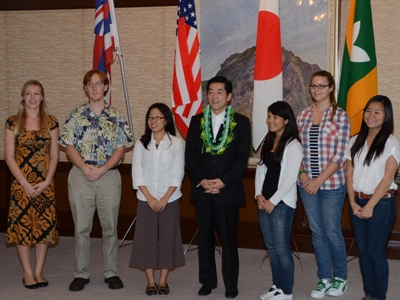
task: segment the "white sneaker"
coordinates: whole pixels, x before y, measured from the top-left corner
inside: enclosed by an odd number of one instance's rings
[[[314,298],[323,298],[327,293],[331,286],[331,282],[329,280],[325,279],[321,279],[318,283],[316,287],[311,293],[311,297]]]
[[[272,286],[267,293],[264,294],[260,296],[260,300],[265,300],[272,296],[276,293],[277,289],[275,285],[272,285]]]
[[[271,300],[292,300],[293,298],[292,299],[292,294],[288,295],[283,293],[284,292],[280,289],[277,289],[277,290],[274,295],[266,299]]]
[[[328,295],[331,296],[340,296],[344,294],[348,287],[347,281],[342,279],[338,277],[334,277],[332,281],[332,284],[328,292]]]

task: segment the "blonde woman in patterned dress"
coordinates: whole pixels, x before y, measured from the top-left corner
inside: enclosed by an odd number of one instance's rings
[[[43,87],[39,81],[31,80],[24,84],[21,93],[21,100],[19,110],[17,114],[8,118],[5,127],[5,160],[12,174],[11,195],[6,238],[6,244],[16,244],[17,252],[24,272],[23,283],[26,288],[33,289],[48,286],[48,281],[42,276],[43,269],[49,245],[58,243],[58,237],[55,201],[54,176],[58,162],[59,154],[59,147],[57,143],[59,132],[57,119],[47,113]],[[33,268],[31,262],[31,247],[35,245],[35,267]]]

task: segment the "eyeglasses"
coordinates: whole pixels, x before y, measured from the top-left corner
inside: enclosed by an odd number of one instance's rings
[[[94,82],[89,82],[85,85],[87,86],[85,87],[92,88],[95,86],[97,88],[99,88],[103,86],[104,85],[103,83],[98,81],[99,82],[92,83]]]
[[[309,86],[309,89],[312,90],[319,89],[317,90],[322,90],[326,87],[330,85],[329,84],[325,85],[320,84],[318,85],[313,84]]]
[[[153,120],[158,121],[162,120],[160,119],[165,119],[165,117],[159,116],[153,116],[155,117],[151,116],[148,116],[147,119],[149,121]]]

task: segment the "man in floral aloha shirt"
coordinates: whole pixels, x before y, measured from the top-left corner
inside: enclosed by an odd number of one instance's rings
[[[90,237],[95,209],[97,211],[102,229],[103,245],[103,276],[110,289],[118,289],[123,287],[117,266],[117,229],[118,217],[121,195],[121,176],[117,168],[124,156],[125,149],[133,146],[133,137],[126,120],[122,114],[105,102],[104,97],[108,91],[109,83],[106,73],[96,70],[92,70],[86,73],[83,82],[83,87],[89,101],[71,111],[67,118],[59,139],[59,144],[66,148],[66,152],[73,165],[68,178],[68,190],[70,206],[75,226],[75,256],[76,262],[74,272],[74,279],[68,289],[72,291],[81,291],[90,280]]]

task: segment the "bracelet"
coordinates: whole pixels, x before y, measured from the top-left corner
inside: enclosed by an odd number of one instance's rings
[[[304,170],[300,170],[298,174],[298,178],[299,177],[303,174],[306,174],[306,171]]]
[[[21,181],[20,180],[20,184],[21,184],[27,180],[25,179]]]

